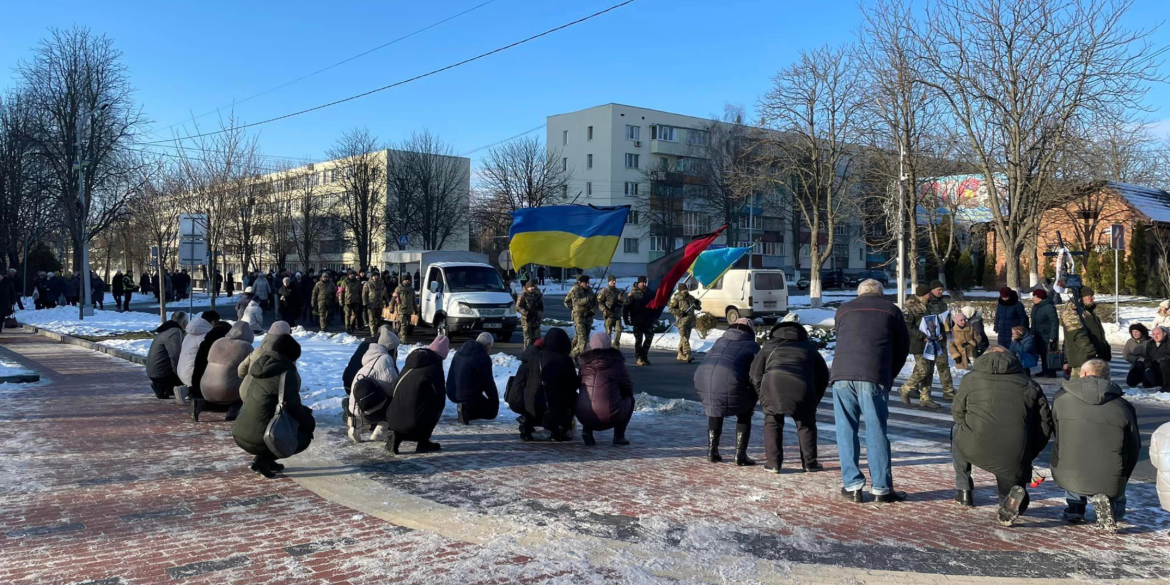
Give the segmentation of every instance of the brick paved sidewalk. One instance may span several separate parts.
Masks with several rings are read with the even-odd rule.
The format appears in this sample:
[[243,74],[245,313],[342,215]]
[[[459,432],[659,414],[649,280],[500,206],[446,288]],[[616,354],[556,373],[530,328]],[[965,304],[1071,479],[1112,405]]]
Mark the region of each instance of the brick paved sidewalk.
[[[4,333],[0,340],[49,380],[35,387],[0,387],[0,583],[226,583],[424,583],[863,582],[922,583],[1040,579],[1165,579],[1170,577],[1170,517],[1158,508],[1151,484],[1131,484],[1129,525],[1116,536],[1102,537],[1090,526],[1065,526],[1059,520],[1062,493],[1049,481],[1033,493],[1032,507],[1019,526],[1005,530],[994,521],[992,477],[977,473],[977,510],[966,510],[951,503],[953,477],[946,445],[928,441],[895,444],[895,483],[912,501],[893,505],[854,505],[838,500],[839,472],[831,435],[822,432],[821,457],[826,473],[774,475],[728,463],[709,464],[702,458],[706,421],[692,414],[637,414],[630,430],[631,448],[610,447],[608,433],[598,434],[599,446],[519,442],[510,418],[463,427],[445,417],[436,434],[442,453],[390,457],[376,444],[349,445],[333,419],[319,418],[318,436],[309,452],[288,462],[288,478],[266,482],[245,468],[250,458],[235,447],[225,422],[192,423],[174,403],[153,399],[141,368],[99,354],[22,333]],[[789,428],[787,462],[799,461]],[[751,455],[762,460],[758,424]],[[325,499],[306,488],[349,502],[349,508]]]

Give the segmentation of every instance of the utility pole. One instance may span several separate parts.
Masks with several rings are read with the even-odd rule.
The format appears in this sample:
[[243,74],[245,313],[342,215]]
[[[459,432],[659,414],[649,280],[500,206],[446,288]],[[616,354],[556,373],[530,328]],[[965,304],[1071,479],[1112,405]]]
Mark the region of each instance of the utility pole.
[[87,316],[93,316],[92,291],[90,275],[88,223],[88,207],[86,199],[85,180],[85,165],[89,163],[84,159],[83,148],[83,133],[85,120],[102,111],[108,107],[108,103],[103,103],[79,116],[76,123],[76,141],[78,181],[78,200],[80,207],[79,217],[81,236],[82,272],[81,278],[82,292],[82,302],[79,308],[79,320],[83,320]]
[[899,135],[899,164],[898,197],[897,272],[897,303],[900,308],[904,307],[906,294],[905,287],[905,243],[904,238],[905,204],[904,185],[906,178],[904,168],[904,161],[905,149],[900,133]]

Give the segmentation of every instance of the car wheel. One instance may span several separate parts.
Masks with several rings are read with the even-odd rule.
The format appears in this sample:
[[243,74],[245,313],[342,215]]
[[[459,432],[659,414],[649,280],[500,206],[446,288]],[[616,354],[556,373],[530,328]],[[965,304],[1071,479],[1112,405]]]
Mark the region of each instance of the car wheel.
[[740,314],[737,308],[732,307],[732,308],[727,309],[725,317],[728,323],[733,323],[740,318]]

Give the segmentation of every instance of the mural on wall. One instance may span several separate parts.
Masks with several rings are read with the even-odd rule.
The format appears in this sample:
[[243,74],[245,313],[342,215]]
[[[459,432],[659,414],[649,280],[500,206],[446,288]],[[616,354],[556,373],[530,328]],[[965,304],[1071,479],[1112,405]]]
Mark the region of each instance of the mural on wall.
[[[963,223],[973,224],[992,222],[993,216],[985,175],[979,174],[965,174],[923,179],[918,186],[919,202],[938,201],[937,213],[933,214],[935,222],[940,221],[940,216],[947,214],[953,207],[956,211],[956,220]],[[1002,175],[994,175],[1002,199],[1006,202],[1006,177]],[[931,216],[920,202],[918,209],[919,224],[931,223]],[[1006,204],[1002,210],[1006,213]]]

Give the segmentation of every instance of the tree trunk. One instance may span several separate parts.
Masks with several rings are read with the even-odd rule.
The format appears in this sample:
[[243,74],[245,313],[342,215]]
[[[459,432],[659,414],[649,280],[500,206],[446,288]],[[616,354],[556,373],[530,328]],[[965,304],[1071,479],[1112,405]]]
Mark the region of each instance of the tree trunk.
[[815,235],[810,238],[810,275],[809,279],[810,307],[814,308],[818,308],[822,306],[822,284],[820,271],[821,261],[819,251],[819,245],[814,241]]
[[1029,289],[1035,289],[1041,281],[1040,274],[1040,264],[1038,250],[1037,235],[1033,234],[1025,243],[1025,251],[1024,256],[1029,260]]
[[945,291],[948,287],[945,270],[945,263],[940,263],[937,268],[938,276],[938,280],[943,283],[944,287],[943,287]]

